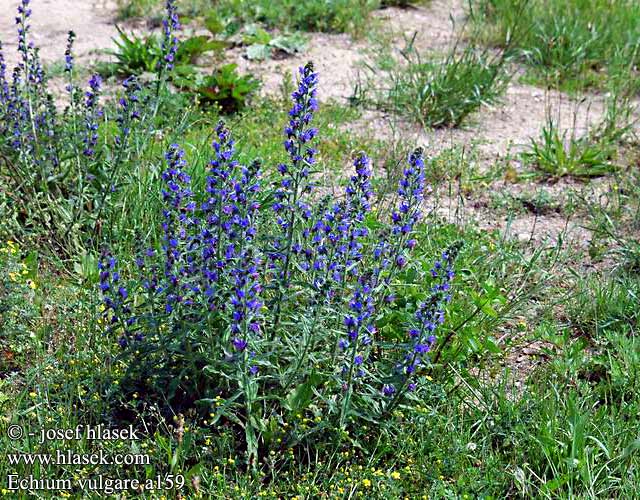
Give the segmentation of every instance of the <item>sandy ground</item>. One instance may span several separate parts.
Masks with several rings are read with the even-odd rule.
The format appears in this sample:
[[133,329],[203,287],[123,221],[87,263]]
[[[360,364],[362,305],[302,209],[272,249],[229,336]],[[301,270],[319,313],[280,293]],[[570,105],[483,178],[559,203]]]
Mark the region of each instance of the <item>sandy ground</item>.
[[[33,12],[31,20],[31,35],[34,42],[40,49],[42,60],[49,63],[62,60],[64,56],[68,31],[73,30],[76,34],[75,50],[78,60],[86,61],[94,57],[96,50],[112,47],[112,37],[117,35],[114,23],[115,4],[102,1],[84,0],[32,0],[30,6]],[[0,0],[0,40],[2,41],[8,66],[13,66],[18,59],[15,17],[18,0]]]

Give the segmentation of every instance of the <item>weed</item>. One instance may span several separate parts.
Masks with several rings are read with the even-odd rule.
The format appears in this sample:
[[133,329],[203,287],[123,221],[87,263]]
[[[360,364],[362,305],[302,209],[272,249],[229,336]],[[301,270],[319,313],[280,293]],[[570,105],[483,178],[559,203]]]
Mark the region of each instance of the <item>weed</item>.
[[206,105],[213,105],[222,112],[229,113],[241,110],[246,106],[248,98],[259,88],[260,82],[256,79],[248,75],[238,75],[236,64],[231,63],[214,70],[212,74],[207,76],[195,75],[178,71],[179,77],[174,80],[177,85],[196,94],[200,102]]
[[[212,3],[205,0],[186,0],[181,3],[181,12],[189,18],[198,18],[203,19],[207,27],[215,34],[223,33],[232,34],[236,32],[244,25],[259,22],[270,28],[299,31],[348,32],[356,34],[364,33],[369,14],[380,5],[379,0],[304,0],[300,1],[284,0],[222,0]],[[122,18],[140,16],[153,10],[153,6],[158,4],[159,0],[128,0],[122,2],[119,12]]]
[[545,174],[554,177],[572,176],[577,177],[594,177],[601,176],[614,170],[614,166],[610,161],[613,153],[612,149],[604,147],[603,143],[595,143],[588,137],[575,138],[567,129],[561,133],[553,121],[548,120],[547,125],[543,128],[540,140],[532,139],[529,151],[523,153],[522,158],[527,164],[532,165]]
[[455,45],[443,60],[424,62],[424,56],[414,46],[415,34],[401,53],[404,65],[393,65],[388,69],[370,67],[364,83],[360,82],[354,93],[356,102],[372,103],[379,108],[407,116],[426,127],[458,127],[472,113],[482,106],[496,101],[504,90],[508,81],[508,77],[505,71],[506,53],[493,57],[486,51],[479,51],[472,47],[460,49]]
[[[108,76],[114,74],[125,76],[139,75],[146,72],[154,73],[163,54],[163,50],[160,38],[152,34],[144,37],[139,37],[132,33],[128,35],[117,27],[119,38],[114,40],[118,49],[107,52],[117,60],[113,62],[99,64],[98,69],[100,73]],[[194,65],[199,57],[207,53],[214,52],[219,53],[228,45],[223,41],[215,40],[205,35],[199,35],[190,37],[179,42],[175,57],[175,65],[182,74],[195,72]]]

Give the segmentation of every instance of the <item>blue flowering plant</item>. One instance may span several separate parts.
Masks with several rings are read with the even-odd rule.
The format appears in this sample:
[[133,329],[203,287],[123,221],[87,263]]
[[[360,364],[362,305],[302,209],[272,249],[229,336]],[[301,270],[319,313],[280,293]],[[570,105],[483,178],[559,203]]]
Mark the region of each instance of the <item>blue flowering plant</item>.
[[[176,143],[167,148],[163,173],[161,235],[156,244],[142,250],[127,281],[106,249],[99,268],[106,331],[119,345],[129,373],[119,384],[120,390],[142,393],[147,400],[168,402],[173,411],[194,408],[213,422],[237,426],[240,449],[245,449],[248,465],[255,465],[260,455],[276,445],[275,430],[297,415],[310,414],[323,423],[311,429],[293,428],[285,437],[290,445],[310,439],[312,434],[327,429],[346,429],[362,418],[376,422],[399,405],[407,404],[418,393],[431,364],[430,355],[446,317],[445,306],[452,298],[455,261],[461,246],[456,242],[444,251],[427,277],[428,297],[417,307],[400,338],[388,338],[376,328],[395,300],[393,291],[401,274],[409,267],[418,232],[426,188],[424,151],[417,149],[409,155],[397,192],[398,202],[389,219],[373,214],[372,163],[365,153],[354,154],[352,171],[342,196],[334,199],[321,196],[317,181],[316,113],[318,77],[311,62],[299,70],[298,84],[284,130],[285,161],[278,165],[272,183],[259,160],[245,165],[237,160],[235,138],[222,121],[214,129],[208,164],[189,164],[184,150]],[[200,190],[191,179],[207,177]]]
[[76,37],[73,32],[69,32],[64,55],[64,74],[67,101],[65,106],[55,102],[54,94],[49,88],[49,80],[31,36],[31,0],[19,0],[16,19],[19,61],[10,73],[0,44],[0,182],[5,185],[20,230],[15,238],[41,240],[58,255],[71,259],[86,249],[96,248],[99,242],[109,238],[116,206],[115,195],[119,188],[140,178],[134,166],[142,144],[151,145],[148,136],[161,118],[154,120],[167,96],[166,77],[172,70],[177,44],[176,31],[179,25],[173,0],[168,0],[162,48],[162,57],[157,66],[156,84],[145,85],[133,78],[125,79],[115,99],[104,100],[104,83],[98,74],[91,75],[86,84],[77,84],[73,47]]

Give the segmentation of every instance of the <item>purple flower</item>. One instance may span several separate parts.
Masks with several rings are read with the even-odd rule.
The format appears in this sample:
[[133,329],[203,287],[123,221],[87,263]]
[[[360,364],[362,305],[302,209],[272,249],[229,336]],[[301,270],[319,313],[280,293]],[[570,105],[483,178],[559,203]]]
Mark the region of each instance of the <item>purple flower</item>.
[[236,337],[234,337],[232,341],[233,346],[236,350],[241,352],[245,350],[247,346],[247,341],[243,339]]
[[284,131],[286,136],[284,147],[290,157],[290,165],[281,165],[277,168],[283,177],[275,194],[275,202],[273,208],[279,215],[277,221],[282,232],[273,242],[270,257],[278,273],[278,277],[281,282],[281,289],[287,288],[292,258],[293,236],[300,220],[308,219],[311,214],[306,204],[302,203],[301,195],[310,192],[314,186],[309,178],[310,169],[315,162],[316,149],[308,145],[316,136],[318,130],[309,126],[317,109],[316,90],[318,78],[314,70],[313,64],[310,62],[299,69],[298,88],[292,93],[293,105],[289,113],[289,121]]
[[394,385],[389,384],[385,384],[383,387],[382,391],[383,395],[388,397],[389,396],[393,395],[396,391],[396,389],[394,386]]
[[166,15],[162,22],[163,26],[162,55],[162,59],[158,63],[158,71],[171,71],[174,66],[175,59],[178,49],[179,42],[175,34],[181,28],[177,12],[177,8],[175,0],[167,0],[165,9]]
[[85,129],[83,139],[84,147],[83,154],[91,159],[95,154],[95,147],[99,138],[98,133],[99,126],[98,121],[102,116],[103,112],[98,105],[102,82],[101,76],[95,74],[88,80],[89,88],[85,93],[84,114]]
[[67,44],[65,52],[65,72],[70,76],[73,70],[74,62],[73,51],[72,53],[73,46],[76,36],[72,30],[68,32]]
[[432,288],[431,294],[428,299],[420,304],[415,314],[415,324],[408,329],[409,340],[404,360],[400,365],[406,380],[414,373],[416,368],[426,361],[428,353],[432,350],[436,340],[435,332],[438,326],[444,322],[444,306],[451,300],[448,292],[453,274],[453,264],[461,248],[461,243],[455,243],[444,252],[442,261],[436,261],[431,274],[438,280]]
[[142,89],[138,81],[134,75],[124,80],[122,84],[125,90],[124,96],[119,99],[116,120],[121,133],[115,138],[118,145],[123,145],[130,134],[133,123],[141,119],[142,114],[142,105],[139,94]]
[[102,313],[103,320],[107,325],[107,334],[113,333],[116,329],[120,329],[120,335],[119,344],[123,347],[128,345],[132,334],[129,327],[133,325],[135,321],[128,303],[128,293],[126,287],[120,284],[120,276],[117,270],[117,264],[115,258],[103,251],[98,262],[99,280],[99,285],[102,295],[104,309]]

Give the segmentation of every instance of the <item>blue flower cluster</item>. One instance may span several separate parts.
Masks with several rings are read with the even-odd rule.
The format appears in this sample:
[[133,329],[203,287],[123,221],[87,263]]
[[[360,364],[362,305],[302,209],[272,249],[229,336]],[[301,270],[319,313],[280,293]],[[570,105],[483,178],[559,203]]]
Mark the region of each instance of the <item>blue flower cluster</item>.
[[[135,321],[131,314],[131,310],[128,304],[128,291],[121,281],[120,273],[117,271],[115,258],[104,251],[98,263],[99,277],[99,284],[103,299],[103,310],[102,315],[107,324],[107,331],[112,332],[115,328],[120,327],[122,331],[120,332],[119,343],[124,348],[131,340],[131,333],[130,328]],[[139,341],[142,340],[142,334],[137,334],[134,338]]]
[[73,45],[75,41],[76,35],[74,31],[69,31],[68,34],[67,43],[65,51],[65,73],[71,74],[73,70],[74,66]]
[[142,104],[140,100],[141,85],[135,76],[130,76],[124,80],[122,84],[125,90],[124,95],[118,101],[118,110],[116,118],[120,133],[116,138],[116,143],[122,146],[130,134],[132,123],[141,119],[142,108]]
[[365,214],[370,211],[373,193],[370,180],[371,175],[370,160],[364,153],[359,153],[354,161],[355,172],[346,188],[344,200],[336,202],[328,209],[320,210],[320,215],[312,225],[304,229],[302,234],[306,244],[304,251],[300,245],[294,246],[293,251],[296,254],[302,253],[300,268],[313,274],[311,280],[313,287],[326,299],[330,299],[334,294],[337,287],[345,283],[349,273],[353,276],[357,276],[358,266],[363,257],[363,245],[362,240],[368,236],[368,231],[364,224]]
[[169,331],[174,332],[190,322],[199,321],[210,312],[227,317],[231,347],[239,353],[243,353],[254,339],[261,335],[261,312],[262,308],[260,270],[263,258],[252,243],[257,231],[256,223],[259,206],[257,199],[260,188],[260,163],[256,161],[247,166],[241,165],[233,158],[234,144],[229,129],[220,121],[215,130],[215,139],[212,144],[214,155],[207,178],[205,199],[201,204],[195,199],[184,151],[176,143],[170,146],[165,156],[166,166],[162,176],[165,186],[162,190],[163,207],[162,216],[162,253],[149,248],[135,261],[142,276],[140,280],[155,306],[158,302],[172,326]]
[[87,157],[94,157],[95,153],[95,148],[97,144],[99,136],[98,137],[99,119],[103,116],[103,112],[99,105],[99,98],[102,84],[102,80],[100,76],[96,74],[90,78],[88,83],[89,87],[85,94],[85,99],[84,103],[85,109],[84,117],[85,127],[85,134],[83,138],[84,147],[83,154]]
[[177,8],[175,0],[167,0],[166,5],[166,17],[163,21],[162,61],[158,61],[158,70],[169,71],[173,69],[179,43],[176,33],[181,27],[177,12]]
[[230,131],[221,120],[217,125],[215,131],[215,138],[212,144],[215,157],[211,160],[209,174],[207,178],[207,199],[202,205],[203,215],[205,226],[202,232],[203,242],[204,277],[206,284],[206,291],[211,309],[223,307],[225,303],[221,294],[224,271],[229,260],[234,256],[235,249],[233,241],[225,243],[225,236],[233,230],[232,216],[234,215],[234,206],[232,201],[233,191],[233,179],[238,163],[234,158],[235,142],[231,136]]
[[194,241],[190,230],[191,226],[195,226],[198,222],[194,214],[196,206],[190,186],[191,178],[183,169],[187,166],[184,151],[176,144],[172,144],[165,156],[167,167],[162,174],[162,178],[167,186],[161,191],[165,207],[163,211],[163,239],[164,267],[166,283],[162,290],[166,293],[165,313],[172,313],[179,304],[191,305],[190,292],[198,293],[197,287],[189,282],[189,277],[195,273],[195,256],[190,246]]
[[[413,377],[419,367],[425,365],[428,355],[431,351],[436,341],[436,332],[439,326],[443,324],[445,319],[445,308],[451,299],[451,281],[455,275],[453,268],[454,263],[461,248],[461,243],[455,243],[442,253],[441,259],[436,261],[430,272],[432,277],[435,281],[428,299],[420,304],[415,314],[415,325],[408,330],[409,341],[403,361],[397,365],[396,369],[401,377],[401,385],[409,390],[415,390],[416,386]],[[394,384],[388,384],[383,391],[391,391],[388,395],[396,392]]]
[[399,183],[397,193],[399,197],[399,204],[391,214],[392,224],[389,236],[380,240],[374,252],[374,257],[378,264],[374,272],[378,280],[389,282],[389,277],[382,278],[382,274],[387,270],[402,269],[407,261],[406,251],[415,248],[416,240],[410,237],[421,215],[421,208],[424,197],[425,182],[423,150],[419,147],[409,155],[408,163],[403,172],[403,176]]
[[303,200],[303,195],[310,193],[313,189],[310,174],[316,160],[317,150],[309,144],[317,135],[317,129],[311,126],[314,114],[318,110],[317,91],[318,77],[311,62],[299,69],[298,88],[292,94],[293,106],[289,112],[289,122],[285,128],[285,137],[284,146],[290,158],[290,164],[281,163],[278,167],[282,179],[275,193],[276,201],[273,205],[277,223],[281,229],[282,235],[274,239],[270,258],[275,264],[282,288],[287,288],[289,281],[289,276],[294,250],[299,248],[301,241],[294,241],[300,221],[309,221],[312,215],[310,205]]
[[[2,42],[0,40],[0,109],[5,108],[10,97],[10,93],[9,86],[6,76],[6,72],[7,68],[5,60],[2,46]],[[4,133],[7,126],[4,119],[0,123],[0,134]]]
[[[110,256],[100,262],[100,282],[110,322],[121,323],[124,333],[123,348],[140,339],[149,343],[154,354],[172,359],[164,365],[206,373],[206,377],[220,375],[225,390],[237,394],[230,405],[245,404],[245,408],[233,417],[242,419],[249,437],[251,422],[259,408],[260,391],[275,391],[274,404],[289,397],[291,387],[311,381],[309,364],[322,373],[324,397],[340,402],[340,423],[345,426],[353,412],[349,407],[367,399],[361,395],[367,390],[377,408],[390,408],[418,383],[416,373],[428,363],[439,326],[443,323],[460,245],[449,246],[431,270],[434,284],[429,298],[420,304],[409,326],[407,340],[400,344],[384,341],[375,325],[393,298],[390,291],[415,246],[426,191],[423,149],[410,152],[397,191],[397,204],[388,217],[375,219],[371,213],[373,200],[371,159],[362,151],[353,157],[353,171],[340,198],[317,200],[314,191],[314,168],[317,152],[312,143],[318,134],[312,123],[317,107],[317,76],[311,63],[301,68],[285,130],[284,148],[289,160],[277,166],[280,176],[270,192],[262,192],[260,162],[241,164],[236,153],[236,143],[228,127],[220,120],[213,131],[211,159],[203,169],[204,185],[192,181],[185,151],[177,144],[169,145],[162,174],[162,240],[157,249],[147,249],[135,260],[141,277],[135,300],[129,299]],[[120,100],[118,119],[121,140],[128,136],[128,123],[138,118],[137,81],[125,81],[126,95]],[[180,361],[189,356],[200,356],[188,366]]]

